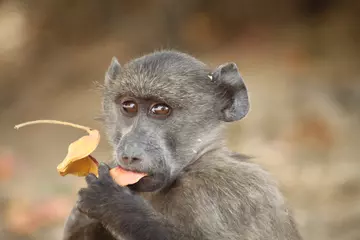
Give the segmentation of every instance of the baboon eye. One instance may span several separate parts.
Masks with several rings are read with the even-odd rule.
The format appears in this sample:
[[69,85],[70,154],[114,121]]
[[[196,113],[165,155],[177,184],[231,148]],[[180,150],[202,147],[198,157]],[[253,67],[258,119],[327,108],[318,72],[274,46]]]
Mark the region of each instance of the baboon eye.
[[127,101],[122,102],[122,110],[127,113],[130,114],[136,114],[138,110],[138,106],[137,103],[131,100],[127,100]]
[[164,116],[166,116],[170,114],[171,110],[171,108],[167,105],[163,103],[159,103],[152,105],[152,106],[150,110],[153,115]]

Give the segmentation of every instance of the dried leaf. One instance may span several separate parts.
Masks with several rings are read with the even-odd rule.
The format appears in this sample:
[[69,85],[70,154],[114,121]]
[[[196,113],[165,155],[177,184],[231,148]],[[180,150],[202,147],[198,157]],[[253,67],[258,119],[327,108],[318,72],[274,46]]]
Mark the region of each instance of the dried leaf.
[[127,171],[119,167],[118,167],[110,170],[110,174],[115,182],[121,186],[125,186],[136,183],[142,178],[146,176],[148,174],[143,173],[139,173],[135,172]]
[[96,160],[90,155],[97,147],[99,143],[100,139],[100,133],[96,130],[90,130],[89,135],[81,137],[81,138],[74,142],[69,145],[67,156],[65,158],[57,167],[57,171],[59,172],[62,177],[68,174],[71,174],[79,176],[85,176],[89,173],[94,173],[92,174],[98,175],[98,165]]
[[57,124],[65,125],[81,129],[87,131],[89,135],[82,137],[76,141],[70,144],[68,148],[68,152],[64,160],[57,166],[57,170],[61,176],[66,176],[64,175],[70,174],[78,176],[85,176],[89,173],[93,173],[98,176],[98,171],[97,162],[90,154],[96,149],[98,145],[100,140],[100,136],[99,131],[80,125],[67,122],[60,121],[54,120],[37,120],[34,121],[23,123],[15,126],[16,129],[28,125],[36,124],[40,123]]
[[[57,171],[63,176],[70,174],[78,176],[85,176],[92,173],[98,177],[98,162],[90,155],[97,147],[99,143],[100,139],[100,135],[98,131],[90,128],[75,124],[53,120],[38,120],[34,121],[25,123],[15,126],[15,128],[19,128],[23,126],[39,123],[43,123],[58,124],[66,125],[82,129],[87,131],[89,135],[84,136],[77,140],[71,143],[68,148],[68,152],[65,158],[57,167]],[[122,186],[133,184],[137,182],[148,174],[142,173],[138,173],[124,170],[124,169],[117,167],[118,168],[110,169],[110,173],[116,183]]]

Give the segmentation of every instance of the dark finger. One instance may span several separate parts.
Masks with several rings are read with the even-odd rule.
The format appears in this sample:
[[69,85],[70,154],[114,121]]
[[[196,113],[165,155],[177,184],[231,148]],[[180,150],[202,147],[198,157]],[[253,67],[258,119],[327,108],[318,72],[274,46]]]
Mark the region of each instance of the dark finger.
[[99,171],[99,179],[102,180],[106,178],[110,177],[110,168],[107,164],[103,163],[100,163],[98,173]]
[[97,178],[93,173],[89,173],[85,178],[86,181],[88,185],[89,185],[95,181],[97,180]]

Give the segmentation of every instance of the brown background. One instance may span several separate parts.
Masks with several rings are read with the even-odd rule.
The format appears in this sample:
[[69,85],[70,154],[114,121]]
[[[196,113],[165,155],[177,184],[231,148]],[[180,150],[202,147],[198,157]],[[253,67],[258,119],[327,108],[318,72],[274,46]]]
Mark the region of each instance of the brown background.
[[[69,121],[101,129],[101,123],[94,120],[100,109],[100,95],[94,91],[93,81],[101,81],[113,55],[123,63],[132,58],[156,49],[173,48],[191,53],[214,67],[230,60],[237,63],[249,88],[251,100],[251,111],[245,120],[229,126],[229,145],[232,149],[256,156],[255,160],[271,172],[278,181],[292,208],[304,238],[311,240],[360,240],[360,164],[359,160],[360,80],[360,2],[348,0],[281,0],[265,1],[257,0],[221,1],[199,0],[154,0],[142,1],[106,0],[34,0],[30,1],[0,0],[0,231],[0,239],[12,240],[39,239],[60,239],[64,219],[76,198],[76,192],[83,183],[83,179],[70,176],[60,178],[55,167],[65,156],[68,144],[82,135],[81,131],[61,126],[41,125],[28,127],[17,131],[13,129],[14,124],[37,119],[53,119]],[[103,162],[111,155],[104,137],[94,156]]]

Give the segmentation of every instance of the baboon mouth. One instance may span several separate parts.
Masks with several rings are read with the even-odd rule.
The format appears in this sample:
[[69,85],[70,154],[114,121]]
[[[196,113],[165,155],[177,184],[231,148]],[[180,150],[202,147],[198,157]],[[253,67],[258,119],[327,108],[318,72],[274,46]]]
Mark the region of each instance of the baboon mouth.
[[142,178],[136,183],[128,185],[129,188],[134,191],[141,192],[152,192],[161,189],[164,185],[164,177],[163,179],[162,175],[159,175],[153,174],[155,175],[149,175],[145,176]]
[[142,174],[146,174],[146,175],[145,177],[153,175],[151,173],[143,171],[137,170],[138,169],[127,168],[120,165],[117,166],[117,167],[129,172],[132,172]]

